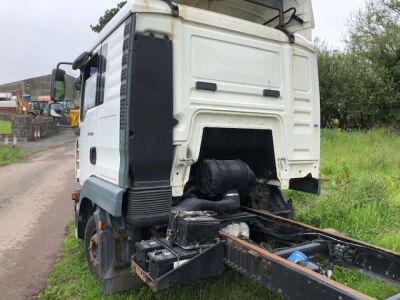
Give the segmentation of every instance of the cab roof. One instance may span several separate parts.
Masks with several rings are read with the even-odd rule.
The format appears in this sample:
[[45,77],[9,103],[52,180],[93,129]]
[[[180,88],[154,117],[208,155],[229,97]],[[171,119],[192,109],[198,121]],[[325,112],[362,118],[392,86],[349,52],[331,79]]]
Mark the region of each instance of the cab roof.
[[[277,10],[254,3],[255,2],[263,2],[278,6],[282,3],[282,10],[284,11],[289,9],[295,5],[297,15],[301,17],[304,22],[301,27],[296,24],[290,28],[286,27],[293,32],[298,32],[296,41],[306,47],[312,48],[311,43],[306,40],[311,40],[311,31],[314,27],[314,18],[312,11],[311,0],[178,0],[179,12],[179,17],[186,20],[232,30],[244,33],[272,39],[284,42],[288,41],[287,37],[284,33],[269,26],[262,25],[263,23],[277,16]],[[110,34],[133,13],[146,13],[171,14],[171,7],[163,0],[129,0],[103,29],[98,36],[90,51],[92,51]]]

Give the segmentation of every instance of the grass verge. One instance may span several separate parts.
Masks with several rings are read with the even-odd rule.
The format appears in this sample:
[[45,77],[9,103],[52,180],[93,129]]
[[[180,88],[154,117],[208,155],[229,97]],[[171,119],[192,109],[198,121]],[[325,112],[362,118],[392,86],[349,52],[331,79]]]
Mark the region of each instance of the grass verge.
[[[400,138],[397,133],[386,130],[375,130],[368,132],[354,132],[322,131],[321,175],[323,180],[323,190],[320,198],[301,193],[289,192],[290,196],[294,199],[297,219],[320,228],[334,228],[352,237],[395,250],[400,252],[400,221],[398,214],[400,207]],[[146,287],[120,295],[106,298],[111,300],[122,299],[280,299],[234,271],[229,270],[219,277],[187,286],[173,289],[154,294]],[[69,235],[65,240],[62,254],[53,267],[45,290],[39,295],[39,299],[104,299],[100,294],[98,284],[89,276],[85,263],[82,245],[76,241],[73,235],[72,225],[69,225]],[[376,298],[382,299],[396,292],[395,288],[336,267],[334,274],[336,280]]]
[[16,162],[23,160],[26,156],[27,155],[18,148],[15,148],[7,146],[0,145],[0,166],[2,166]]
[[12,132],[11,123],[10,121],[0,120],[0,134],[11,134]]
[[[351,237],[400,252],[400,220],[397,215],[400,210],[400,154],[398,150],[400,146],[400,134],[387,130],[379,129],[366,132],[355,132],[323,131],[321,143],[321,174],[323,182],[322,192],[319,197],[293,192],[288,193],[295,201],[296,218],[305,223],[321,228],[333,228]],[[339,269],[335,273],[335,279],[376,298],[384,298],[394,293],[395,289],[387,285],[370,280],[363,276]]]

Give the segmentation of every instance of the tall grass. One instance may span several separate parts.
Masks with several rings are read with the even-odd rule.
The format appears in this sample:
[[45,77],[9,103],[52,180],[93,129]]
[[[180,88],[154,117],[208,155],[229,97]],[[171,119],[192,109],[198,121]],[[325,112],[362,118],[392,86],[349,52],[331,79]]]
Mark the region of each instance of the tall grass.
[[[297,220],[322,228],[333,228],[354,238],[395,250],[400,251],[400,141],[400,135],[394,131],[380,129],[366,132],[350,132],[330,131],[326,130],[322,132],[321,176],[323,181],[322,192],[319,197],[293,192],[288,193],[294,199]],[[378,283],[374,283],[358,275],[352,275],[348,272],[338,271],[336,275],[336,279],[373,296],[380,298],[394,292],[394,289]]]
[[25,158],[27,156],[18,148],[14,148],[7,146],[3,145],[0,145],[0,166],[6,165],[12,163],[19,161]]
[[69,233],[64,241],[63,248],[63,252],[53,267],[49,276],[46,288],[36,297],[41,300],[48,300],[63,299],[67,300],[80,299],[84,300],[91,299],[118,300],[167,300],[171,299],[178,300],[194,299],[209,300],[229,300],[252,299],[277,300],[282,298],[270,292],[249,279],[232,270],[225,271],[222,275],[189,285],[164,290],[155,294],[147,286],[121,294],[106,297],[101,295],[101,291],[99,283],[89,274],[85,260],[82,242],[78,242],[74,237],[73,223],[71,222],[68,229]]
[[[302,221],[322,228],[331,227],[343,232],[350,236],[394,249],[400,251],[400,220],[399,216],[400,208],[400,135],[387,130],[376,130],[367,132],[346,132],[322,131],[321,177],[323,181],[322,192],[319,197],[296,193],[290,193],[294,199],[297,218]],[[389,243],[388,236],[398,235],[397,242]]]

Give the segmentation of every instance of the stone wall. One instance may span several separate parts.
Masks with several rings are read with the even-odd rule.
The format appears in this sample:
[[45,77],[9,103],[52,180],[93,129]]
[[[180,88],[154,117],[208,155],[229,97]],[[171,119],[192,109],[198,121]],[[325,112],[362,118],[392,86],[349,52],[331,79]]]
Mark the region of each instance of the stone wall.
[[18,140],[24,140],[22,141],[32,140],[33,138],[32,133],[31,135],[32,129],[32,122],[33,116],[31,115],[17,114],[13,114],[11,119],[12,125],[12,135],[17,137]]
[[12,132],[11,137],[17,136],[15,137],[21,141],[32,141],[38,139],[40,134],[40,138],[45,138],[55,133],[57,129],[53,117],[48,117],[42,116],[34,117],[29,114],[0,114],[0,120],[7,120],[11,121],[12,125]]
[[52,135],[56,132],[57,128],[54,120],[52,117],[42,116],[38,116],[32,120],[32,130],[31,134],[33,138],[35,130],[40,133],[40,138],[44,138],[48,137]]

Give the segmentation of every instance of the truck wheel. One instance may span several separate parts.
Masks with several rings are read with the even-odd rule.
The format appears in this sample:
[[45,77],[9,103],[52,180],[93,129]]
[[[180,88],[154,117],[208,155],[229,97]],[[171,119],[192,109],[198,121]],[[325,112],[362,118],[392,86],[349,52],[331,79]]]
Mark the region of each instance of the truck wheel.
[[89,270],[92,275],[96,280],[100,280],[100,267],[99,246],[98,235],[97,233],[96,224],[93,214],[87,222],[85,232],[84,239],[85,255]]

